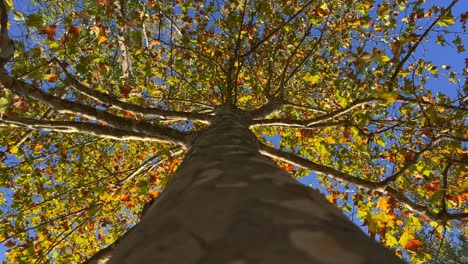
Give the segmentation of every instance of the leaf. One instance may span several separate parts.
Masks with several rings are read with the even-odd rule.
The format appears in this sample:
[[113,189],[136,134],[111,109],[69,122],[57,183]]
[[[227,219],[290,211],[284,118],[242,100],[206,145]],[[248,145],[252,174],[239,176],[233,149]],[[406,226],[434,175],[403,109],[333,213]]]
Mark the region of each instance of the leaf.
[[319,82],[320,78],[320,75],[317,74],[313,75],[311,73],[307,72],[303,78],[303,79],[311,84],[315,84]]
[[54,38],[56,31],[57,26],[55,25],[50,25],[45,27],[44,27],[40,29],[40,33],[43,34],[47,35],[47,38],[50,40],[54,39]]
[[98,37],[98,44],[100,44],[104,43],[107,39],[107,37],[103,35],[102,35]]
[[9,90],[5,90],[5,92],[4,96],[0,98],[0,116],[8,112],[9,109],[11,105],[13,97],[11,91]]
[[383,210],[384,212],[388,212],[390,210],[391,206],[388,201],[388,198],[382,197],[381,196],[378,200],[377,204],[377,208],[379,208]]
[[153,190],[149,190],[148,193],[151,198],[154,199],[158,197],[160,193],[157,191]]
[[404,231],[401,236],[399,240],[399,245],[403,247],[406,246],[406,245],[410,240],[414,238],[414,235],[411,233],[407,231],[409,230],[404,230]]
[[43,19],[43,15],[41,14],[31,14],[26,17],[25,24],[26,26],[38,28],[42,28],[44,23]]
[[405,244],[404,248],[407,250],[410,250],[415,252],[419,250],[422,246],[422,242],[417,239],[411,239]]
[[451,25],[454,25],[455,23],[453,15],[449,14],[447,14],[437,22],[438,25],[443,27],[447,27]]
[[9,153],[14,154],[16,154],[18,152],[19,148],[16,146],[11,146],[9,149]]
[[389,5],[390,4],[379,4],[377,10],[377,12],[379,16],[383,16],[389,13],[390,12]]
[[49,82],[54,82],[58,79],[58,75],[56,74],[46,74],[45,76],[44,74],[44,79],[48,81]]
[[374,93],[375,97],[377,98],[386,100],[387,103],[390,104],[394,103],[399,96],[399,93],[395,92],[383,92],[379,91]]

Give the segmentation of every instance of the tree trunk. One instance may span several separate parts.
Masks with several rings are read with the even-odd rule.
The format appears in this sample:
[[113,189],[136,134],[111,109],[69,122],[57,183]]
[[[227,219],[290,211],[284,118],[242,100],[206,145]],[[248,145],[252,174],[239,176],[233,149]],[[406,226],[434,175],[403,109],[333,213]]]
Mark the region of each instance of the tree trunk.
[[162,194],[151,206],[137,225],[116,245],[109,263],[150,264],[242,264],[255,263],[282,264],[341,263],[345,264],[362,263],[403,263],[399,258],[367,236],[319,193],[297,182],[271,160],[260,154],[257,148],[257,139],[248,128],[250,119],[237,110],[220,112],[212,125],[198,134],[193,141],[189,152],[177,171],[170,180]]

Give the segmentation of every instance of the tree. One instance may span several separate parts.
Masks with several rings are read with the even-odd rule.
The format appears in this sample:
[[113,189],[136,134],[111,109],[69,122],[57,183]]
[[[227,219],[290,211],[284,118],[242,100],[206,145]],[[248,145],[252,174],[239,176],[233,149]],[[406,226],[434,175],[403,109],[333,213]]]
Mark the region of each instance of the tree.
[[[464,53],[461,35],[466,33],[467,13],[458,13],[457,0],[442,6],[402,0],[258,1],[154,1],[84,0],[19,3],[5,2],[2,20],[11,15],[9,34],[15,42],[15,55],[0,71],[2,89],[1,112],[1,234],[9,262],[95,263],[113,256],[110,263],[327,263],[402,263],[391,250],[407,260],[424,261],[431,259],[432,239],[442,240],[446,230],[460,233],[459,221],[466,221],[468,148],[467,99],[467,65],[432,63],[429,52],[438,46]],[[312,173],[320,190],[309,188],[292,179]],[[435,86],[456,87],[453,94],[434,93]],[[334,207],[338,207],[369,233],[370,238]],[[11,48],[8,35],[2,47]]]

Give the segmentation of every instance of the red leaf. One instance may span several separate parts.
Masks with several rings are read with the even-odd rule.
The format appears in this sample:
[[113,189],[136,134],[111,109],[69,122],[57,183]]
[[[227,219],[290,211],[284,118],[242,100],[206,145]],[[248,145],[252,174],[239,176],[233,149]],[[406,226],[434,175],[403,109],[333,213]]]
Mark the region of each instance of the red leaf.
[[348,139],[350,138],[351,132],[347,130],[346,130],[344,131],[343,132],[343,136]]
[[12,240],[8,240],[4,245],[6,247],[10,247],[8,248],[15,246],[16,244],[16,242]]

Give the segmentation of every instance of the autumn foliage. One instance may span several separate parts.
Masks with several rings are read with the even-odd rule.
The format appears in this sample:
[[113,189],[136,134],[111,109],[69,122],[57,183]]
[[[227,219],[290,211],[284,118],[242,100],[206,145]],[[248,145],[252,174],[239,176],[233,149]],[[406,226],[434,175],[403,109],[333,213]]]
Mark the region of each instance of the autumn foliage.
[[[234,105],[252,115],[251,129],[258,138],[261,153],[269,154],[294,178],[309,176],[309,182],[372,237],[404,258],[415,263],[462,258],[464,245],[456,235],[466,233],[468,193],[468,88],[465,43],[467,16],[465,1],[347,0],[313,1],[286,0],[208,1],[116,1],[106,0],[54,1],[6,2],[9,12],[9,33],[15,41],[16,55],[0,73],[0,241],[7,250],[5,261],[9,263],[76,263],[84,261],[122,235],[140,219],[144,205],[159,197],[168,180],[183,160],[188,140],[212,121],[216,108],[223,104]],[[441,58],[434,53],[450,54]]]

